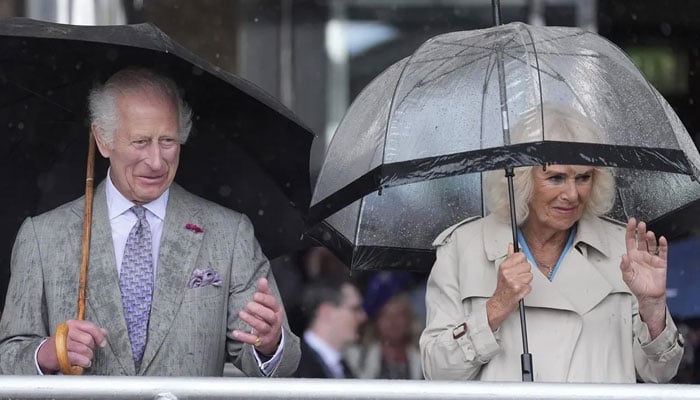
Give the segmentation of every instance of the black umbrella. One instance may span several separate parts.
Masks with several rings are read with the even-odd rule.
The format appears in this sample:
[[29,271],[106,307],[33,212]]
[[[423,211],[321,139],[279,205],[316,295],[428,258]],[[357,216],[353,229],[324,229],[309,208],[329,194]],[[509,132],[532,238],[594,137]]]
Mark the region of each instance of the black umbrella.
[[[309,153],[313,135],[303,123],[276,100],[249,82],[208,63],[173,41],[153,25],[147,24],[116,26],[72,26],[18,18],[0,21],[0,115],[2,138],[0,142],[0,167],[4,175],[0,183],[3,196],[2,217],[5,227],[1,238],[0,267],[3,299],[9,267],[9,254],[15,234],[24,218],[47,210],[81,195],[84,187],[88,132],[86,97],[90,88],[126,66],[148,67],[173,78],[184,91],[184,97],[194,111],[192,135],[183,147],[176,181],[192,192],[250,216],[265,254],[271,258],[295,249],[298,244],[310,198]],[[97,183],[105,176],[107,162],[100,158],[95,169]]]

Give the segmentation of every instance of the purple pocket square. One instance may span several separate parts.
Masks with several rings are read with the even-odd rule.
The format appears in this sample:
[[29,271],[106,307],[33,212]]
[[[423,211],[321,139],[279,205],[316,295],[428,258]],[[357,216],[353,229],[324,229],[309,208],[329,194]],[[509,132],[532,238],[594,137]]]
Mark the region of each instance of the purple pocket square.
[[193,272],[187,286],[189,288],[198,288],[207,286],[211,285],[217,287],[221,286],[221,279],[218,272],[214,271],[210,269],[202,269],[196,268]]

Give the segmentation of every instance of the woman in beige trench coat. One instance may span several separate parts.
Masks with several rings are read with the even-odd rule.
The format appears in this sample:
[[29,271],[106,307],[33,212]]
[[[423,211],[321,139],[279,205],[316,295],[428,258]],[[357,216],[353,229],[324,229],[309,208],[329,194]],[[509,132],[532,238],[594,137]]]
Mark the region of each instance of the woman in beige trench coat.
[[[534,381],[559,382],[667,382],[676,374],[683,352],[683,341],[667,311],[665,290],[668,245],[666,239],[646,230],[646,224],[630,219],[626,228],[601,218],[613,205],[614,181],[609,170],[587,166],[554,166],[517,169],[515,178],[518,230],[521,252],[513,253],[506,184],[502,172],[490,173],[485,183],[490,215],[481,219],[464,221],[444,231],[435,241],[437,259],[429,277],[426,296],[427,320],[420,342],[424,374],[429,379],[457,379],[495,381],[520,381],[522,344],[517,304],[523,298],[526,308],[529,348],[533,358]],[[547,110],[544,124],[549,133],[570,141],[589,141],[597,135],[597,127],[575,111]],[[525,124],[519,128],[524,135],[532,132]]]

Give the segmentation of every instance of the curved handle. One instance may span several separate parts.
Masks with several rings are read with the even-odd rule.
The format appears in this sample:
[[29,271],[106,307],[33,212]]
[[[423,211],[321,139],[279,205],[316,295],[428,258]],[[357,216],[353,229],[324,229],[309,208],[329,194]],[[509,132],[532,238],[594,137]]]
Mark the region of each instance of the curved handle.
[[55,334],[55,346],[58,362],[59,362],[60,370],[64,375],[81,375],[83,371],[83,368],[79,366],[72,366],[68,358],[67,341],[68,333],[69,329],[67,323],[62,323],[58,325]]

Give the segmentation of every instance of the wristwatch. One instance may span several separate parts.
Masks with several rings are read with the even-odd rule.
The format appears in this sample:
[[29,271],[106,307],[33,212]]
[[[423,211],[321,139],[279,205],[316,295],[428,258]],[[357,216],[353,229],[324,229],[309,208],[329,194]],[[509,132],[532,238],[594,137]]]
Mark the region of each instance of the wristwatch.
[[457,339],[465,335],[467,331],[467,327],[466,322],[463,322],[455,327],[454,329],[453,327],[453,339]]

